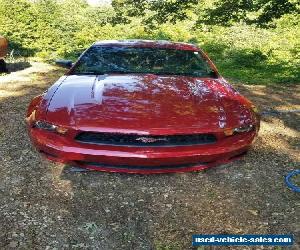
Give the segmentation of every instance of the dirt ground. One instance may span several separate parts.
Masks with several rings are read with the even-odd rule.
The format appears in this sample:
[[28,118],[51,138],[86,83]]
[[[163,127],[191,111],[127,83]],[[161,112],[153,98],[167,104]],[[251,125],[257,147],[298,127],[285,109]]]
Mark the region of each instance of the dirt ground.
[[[62,70],[43,63],[32,62],[21,70],[0,77],[0,249],[18,248],[23,249],[182,249],[191,249],[191,234],[217,234],[221,233],[246,234],[293,234],[296,242],[291,249],[300,249],[300,194],[290,191],[284,183],[284,176],[291,170],[300,168],[299,140],[300,136],[300,113],[282,113],[263,117],[259,136],[249,153],[241,160],[201,172],[158,175],[135,175],[103,173],[99,172],[75,173],[68,166],[51,163],[41,158],[31,145],[27,135],[24,120],[26,109],[32,97],[44,91],[62,74]],[[300,109],[300,85],[271,86],[236,84],[237,89],[252,100],[262,110],[276,109],[281,110]],[[248,249],[244,247],[235,249]]]

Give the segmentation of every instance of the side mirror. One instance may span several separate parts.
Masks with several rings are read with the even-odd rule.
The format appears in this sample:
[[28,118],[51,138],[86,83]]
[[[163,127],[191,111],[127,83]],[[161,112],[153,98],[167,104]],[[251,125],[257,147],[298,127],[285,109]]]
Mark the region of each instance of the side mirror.
[[55,60],[55,64],[61,67],[68,68],[68,69],[72,67],[73,63],[71,60],[67,60],[59,59],[60,60]]

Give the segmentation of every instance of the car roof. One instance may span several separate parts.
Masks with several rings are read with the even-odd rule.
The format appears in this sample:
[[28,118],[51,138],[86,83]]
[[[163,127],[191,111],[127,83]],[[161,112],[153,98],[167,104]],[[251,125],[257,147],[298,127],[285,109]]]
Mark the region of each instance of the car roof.
[[175,42],[164,40],[143,40],[135,39],[133,40],[104,40],[95,42],[92,46],[118,46],[123,47],[121,46],[128,47],[134,47],[155,48],[161,48],[172,49],[185,50],[198,51],[199,49],[197,46],[192,44],[180,42]]

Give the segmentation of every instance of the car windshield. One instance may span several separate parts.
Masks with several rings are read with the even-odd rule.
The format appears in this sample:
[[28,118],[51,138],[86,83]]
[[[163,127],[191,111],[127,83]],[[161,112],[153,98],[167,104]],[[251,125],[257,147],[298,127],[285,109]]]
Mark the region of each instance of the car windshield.
[[194,51],[171,49],[150,48],[130,47],[119,47],[93,46],[83,54],[78,63],[72,71],[72,74],[92,74],[121,73],[127,74],[130,73],[158,74],[159,75],[182,75],[198,77],[216,77],[217,75],[198,51]]

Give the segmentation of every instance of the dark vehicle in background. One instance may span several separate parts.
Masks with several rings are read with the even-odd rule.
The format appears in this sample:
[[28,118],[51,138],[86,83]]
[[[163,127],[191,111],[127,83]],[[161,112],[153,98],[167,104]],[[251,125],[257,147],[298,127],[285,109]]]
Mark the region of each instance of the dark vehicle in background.
[[7,54],[8,50],[8,40],[4,37],[0,35],[0,73],[4,73],[8,72],[5,61],[4,60],[4,59]]

